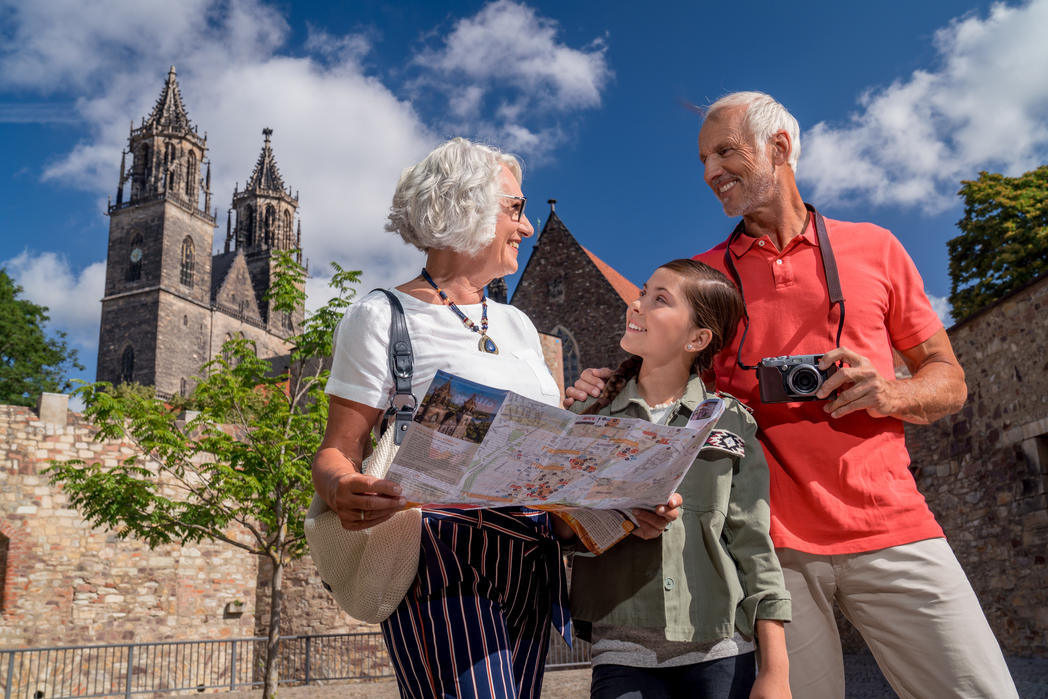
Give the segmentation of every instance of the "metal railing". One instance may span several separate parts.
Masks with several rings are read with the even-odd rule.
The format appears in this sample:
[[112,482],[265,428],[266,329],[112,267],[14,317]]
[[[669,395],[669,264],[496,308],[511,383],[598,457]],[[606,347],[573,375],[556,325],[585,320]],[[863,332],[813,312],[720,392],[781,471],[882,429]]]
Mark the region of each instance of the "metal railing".
[[[93,697],[131,697],[135,695],[190,691],[249,689],[263,685],[266,638],[244,638],[200,641],[182,641],[0,650],[0,690],[4,699],[77,699]],[[335,680],[371,679],[393,677],[392,667],[380,632],[280,637],[279,645],[280,685],[300,685]],[[589,663],[589,644],[576,639],[571,649],[558,635],[551,639],[547,670],[586,667]]]

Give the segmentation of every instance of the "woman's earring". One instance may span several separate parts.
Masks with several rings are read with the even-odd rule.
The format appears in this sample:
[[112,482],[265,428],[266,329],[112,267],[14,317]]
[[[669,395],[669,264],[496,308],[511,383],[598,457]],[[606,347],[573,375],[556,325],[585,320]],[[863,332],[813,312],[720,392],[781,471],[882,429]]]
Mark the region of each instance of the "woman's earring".
[[693,345],[691,344],[687,344],[686,346],[686,350],[688,351],[692,351],[693,347]]

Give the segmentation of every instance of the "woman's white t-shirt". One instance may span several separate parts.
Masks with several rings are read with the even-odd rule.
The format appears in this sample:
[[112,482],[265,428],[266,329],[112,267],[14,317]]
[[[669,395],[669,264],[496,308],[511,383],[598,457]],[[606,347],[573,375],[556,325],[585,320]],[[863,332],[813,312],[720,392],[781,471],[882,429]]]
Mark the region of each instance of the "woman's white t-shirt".
[[[414,356],[412,386],[416,398],[420,403],[437,370],[442,370],[485,385],[507,390],[553,406],[560,406],[559,390],[544,361],[537,331],[525,314],[512,306],[488,301],[488,335],[500,349],[498,355],[478,351],[479,335],[467,328],[453,311],[442,304],[427,303],[394,289],[403,307]],[[326,393],[376,408],[387,408],[395,387],[387,360],[391,312],[389,300],[381,292],[373,292],[351,306],[336,330],[331,373],[325,389]],[[480,326],[482,307],[480,303],[458,306],[472,320]]]

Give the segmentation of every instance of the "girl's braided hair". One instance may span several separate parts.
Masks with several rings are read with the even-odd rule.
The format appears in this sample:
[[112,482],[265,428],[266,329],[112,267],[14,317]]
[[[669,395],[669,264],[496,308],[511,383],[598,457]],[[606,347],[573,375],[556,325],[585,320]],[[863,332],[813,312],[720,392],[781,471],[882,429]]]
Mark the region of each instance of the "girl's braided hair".
[[[684,295],[692,310],[691,318],[696,327],[708,329],[713,333],[709,344],[696,355],[691,368],[693,373],[701,374],[711,368],[713,357],[732,342],[744,311],[743,300],[737,288],[725,275],[706,264],[692,259],[677,259],[662,265],[658,269],[665,269],[680,275]],[[640,356],[630,355],[609,377],[600,396],[584,410],[583,414],[595,414],[611,403],[630,379],[638,376],[642,361]]]

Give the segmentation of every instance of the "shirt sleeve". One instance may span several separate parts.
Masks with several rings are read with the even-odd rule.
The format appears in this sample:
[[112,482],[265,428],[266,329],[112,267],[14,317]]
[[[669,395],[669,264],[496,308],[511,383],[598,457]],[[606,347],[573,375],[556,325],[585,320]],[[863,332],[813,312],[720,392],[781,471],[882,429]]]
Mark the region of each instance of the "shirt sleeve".
[[890,338],[894,347],[899,350],[907,350],[927,340],[942,327],[942,323],[926,295],[923,280],[909,255],[895,236],[889,233],[887,237],[887,249],[885,255],[888,275],[891,281],[889,304],[886,322]]
[[756,423],[750,414],[736,403],[729,408],[740,421],[745,445],[745,456],[739,459],[732,478],[731,492],[724,528],[724,536],[729,550],[736,563],[743,592],[737,624],[746,636],[753,636],[757,619],[766,619],[786,621],[791,620],[791,599],[770,537],[769,472],[763,450],[756,437]]
[[391,313],[387,299],[383,296],[366,298],[350,307],[336,329],[332,357],[332,365],[325,393],[380,409],[388,405],[393,382],[388,363],[388,342]]

